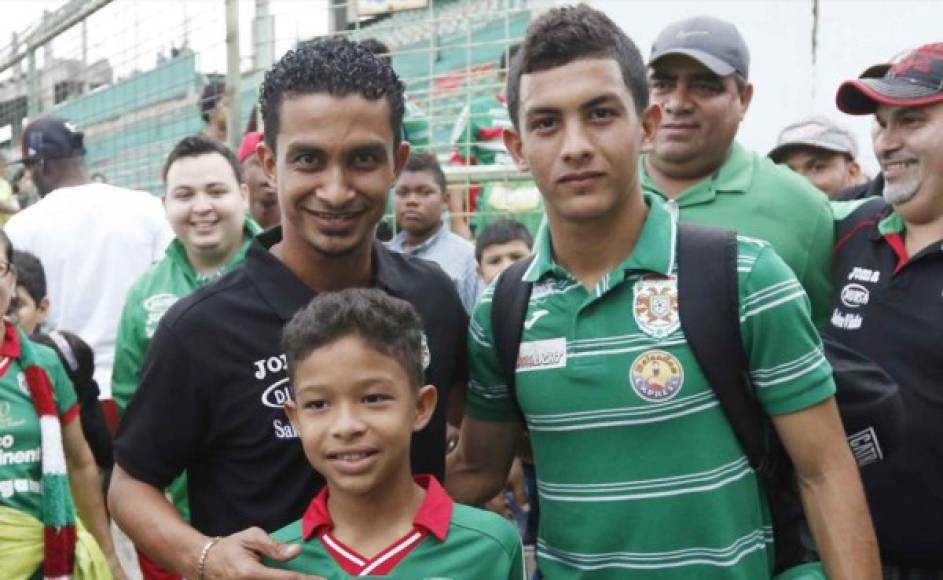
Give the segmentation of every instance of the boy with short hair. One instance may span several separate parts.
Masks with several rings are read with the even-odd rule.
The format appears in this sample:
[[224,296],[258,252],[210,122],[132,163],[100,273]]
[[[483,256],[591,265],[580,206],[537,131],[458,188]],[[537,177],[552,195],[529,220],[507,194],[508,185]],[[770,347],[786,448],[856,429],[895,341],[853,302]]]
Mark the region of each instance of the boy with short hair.
[[473,244],[445,227],[442,218],[448,207],[449,194],[444,173],[435,156],[428,152],[411,153],[394,187],[395,209],[396,222],[401,231],[389,242],[388,247],[393,250],[436,262],[446,273],[455,285],[466,311],[471,312],[479,295],[484,288],[477,272]]
[[513,263],[529,255],[533,245],[533,238],[524,224],[514,219],[500,219],[486,226],[477,236],[475,246],[475,256],[478,263],[478,273],[486,284],[490,284],[497,276]]
[[306,457],[327,483],[299,520],[272,534],[275,541],[301,544],[301,554],[288,562],[266,561],[266,565],[317,574],[331,580],[363,575],[409,578],[442,577],[466,579],[523,579],[522,549],[515,527],[495,514],[453,503],[434,476],[410,474],[410,441],[413,433],[424,428],[436,407],[436,387],[423,384],[423,368],[429,360],[420,318],[408,303],[376,289],[351,289],[320,295],[288,322],[282,341],[292,388],[285,410],[302,443]]
[[14,262],[17,272],[17,278],[16,295],[11,313],[15,316],[16,322],[25,333],[30,336],[40,329],[47,316],[50,302],[47,296],[47,286],[45,272],[41,261],[33,254],[23,251],[14,251]]

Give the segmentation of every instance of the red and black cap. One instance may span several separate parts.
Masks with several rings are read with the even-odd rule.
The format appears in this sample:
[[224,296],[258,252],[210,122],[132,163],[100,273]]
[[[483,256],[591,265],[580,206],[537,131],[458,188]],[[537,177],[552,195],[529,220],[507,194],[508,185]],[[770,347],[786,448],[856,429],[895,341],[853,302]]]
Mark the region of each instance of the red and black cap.
[[890,65],[877,65],[866,70],[859,79],[844,82],[839,88],[836,97],[836,102],[839,109],[848,114],[857,115],[873,114],[880,104],[895,106],[918,107],[943,102],[943,43],[935,43],[921,46],[908,52],[900,59]]

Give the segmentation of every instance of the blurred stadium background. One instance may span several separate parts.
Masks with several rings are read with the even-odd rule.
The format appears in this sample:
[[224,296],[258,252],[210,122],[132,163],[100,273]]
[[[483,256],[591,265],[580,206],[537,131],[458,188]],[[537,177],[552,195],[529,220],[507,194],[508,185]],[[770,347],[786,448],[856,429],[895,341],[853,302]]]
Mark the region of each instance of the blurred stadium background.
[[[320,35],[338,33],[358,39],[374,37],[390,45],[394,66],[406,82],[412,107],[428,122],[430,140],[422,145],[446,161],[453,146],[451,130],[462,109],[479,98],[496,94],[500,86],[494,66],[502,52],[521,37],[536,13],[567,0],[2,0],[0,7],[0,151],[17,158],[17,143],[25,121],[47,111],[73,120],[86,134],[89,170],[118,185],[160,193],[159,169],[166,154],[178,139],[203,127],[197,103],[203,86],[220,79],[238,93],[233,139],[244,132],[264,70],[288,49]],[[897,0],[891,12],[884,1],[854,0],[590,0],[627,30],[645,54],[658,31],[668,23],[689,14],[707,13],[736,22],[751,49],[756,96],[738,137],[746,146],[767,152],[783,126],[809,114],[824,114],[848,125],[858,137],[864,166],[873,173],[877,168],[869,144],[870,119],[842,115],[834,109],[834,92],[841,80],[853,77],[873,63],[884,62],[908,47],[939,40],[938,23],[943,16],[943,3],[938,0]],[[450,181],[496,183],[527,178],[507,166],[449,169]],[[504,198],[513,207],[513,191]],[[469,135],[458,135],[458,141],[470,141]]]
[[[56,3],[33,22],[23,20],[0,50],[0,148],[9,159],[18,157],[19,136],[28,120],[46,112],[68,119],[85,132],[89,174],[100,173],[111,184],[161,193],[160,170],[167,153],[180,138],[202,130],[199,103],[202,88],[213,81],[224,81],[230,91],[230,141],[236,149],[250,119],[264,71],[287,50],[323,34],[344,34],[356,40],[375,38],[389,46],[395,68],[405,83],[414,115],[425,119],[429,137],[420,144],[447,163],[453,148],[453,127],[463,108],[478,98],[499,92],[496,63],[510,44],[521,39],[534,11],[549,2],[536,0],[193,0],[187,1],[71,0]],[[475,176],[476,181],[520,180],[517,170],[506,168]],[[450,181],[468,181],[469,172],[459,168],[451,172]]]

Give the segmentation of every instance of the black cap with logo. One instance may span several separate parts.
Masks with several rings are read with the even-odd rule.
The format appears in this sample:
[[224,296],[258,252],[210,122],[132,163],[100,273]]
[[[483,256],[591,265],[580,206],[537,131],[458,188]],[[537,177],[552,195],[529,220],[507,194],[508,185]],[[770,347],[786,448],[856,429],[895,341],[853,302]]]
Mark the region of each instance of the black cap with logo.
[[21,138],[21,157],[17,162],[27,163],[42,160],[71,158],[85,154],[84,141],[84,134],[66,120],[50,115],[44,115],[30,122],[25,129]]

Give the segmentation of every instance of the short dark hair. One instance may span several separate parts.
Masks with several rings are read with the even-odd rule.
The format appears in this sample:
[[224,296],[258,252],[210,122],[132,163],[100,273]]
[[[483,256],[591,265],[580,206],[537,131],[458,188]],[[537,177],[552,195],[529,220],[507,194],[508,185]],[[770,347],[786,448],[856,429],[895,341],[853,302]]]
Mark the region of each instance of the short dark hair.
[[445,194],[447,190],[446,178],[442,169],[437,159],[433,154],[426,152],[411,153],[403,169],[403,172],[427,172],[431,174],[440,190],[440,193]]
[[259,103],[264,123],[266,145],[274,151],[279,130],[279,114],[284,97],[300,94],[324,93],[337,97],[357,94],[369,100],[386,99],[390,109],[390,121],[395,148],[401,142],[404,110],[404,86],[390,65],[361,45],[345,38],[327,37],[303,44],[296,49],[288,51],[265,75],[260,91]]
[[371,288],[355,288],[319,294],[303,309],[293,316],[283,330],[281,347],[286,354],[289,376],[293,380],[298,365],[313,352],[348,336],[357,336],[371,348],[398,361],[406,372],[412,386],[417,388],[424,383],[423,364],[423,354],[426,348],[420,317],[408,302],[388,295],[379,289]]
[[220,155],[228,162],[232,169],[237,182],[242,184],[242,174],[241,165],[236,156],[228,147],[202,134],[197,134],[184,138],[176,144],[168,156],[162,171],[162,180],[166,182],[167,175],[172,164],[182,158],[196,157],[215,153]]
[[5,251],[5,258],[8,264],[14,265],[14,250],[12,242],[8,236],[3,228],[0,228],[0,244],[4,245]]
[[521,44],[520,42],[509,44],[501,54],[498,65],[500,71],[507,71],[510,62],[513,62],[513,60],[521,48]]
[[533,239],[529,231],[523,223],[513,219],[499,219],[489,224],[477,233],[475,243],[475,251],[476,261],[480,264],[485,249],[493,245],[503,244],[518,240],[524,242],[530,250],[533,245]]
[[226,92],[226,86],[224,82],[219,80],[212,80],[203,87],[199,102],[199,108],[202,120],[208,123],[210,119],[210,115],[217,106],[218,102],[222,99]]
[[584,4],[553,8],[532,22],[529,26],[519,54],[512,61],[507,84],[507,101],[512,122],[517,128],[521,76],[562,66],[579,59],[588,58],[613,58],[619,65],[624,82],[633,98],[636,110],[640,114],[648,105],[648,90],[645,67],[638,48],[630,38],[605,14]]
[[26,292],[34,302],[39,303],[42,299],[47,297],[47,282],[43,266],[40,260],[34,254],[24,251],[14,251],[13,256],[13,264],[15,265],[17,273],[17,286],[22,286]]

